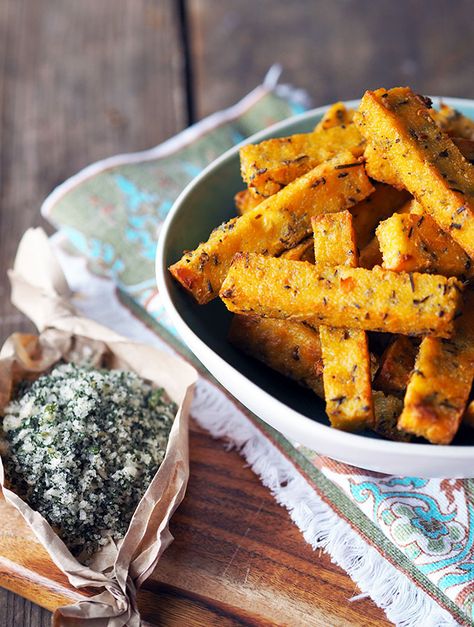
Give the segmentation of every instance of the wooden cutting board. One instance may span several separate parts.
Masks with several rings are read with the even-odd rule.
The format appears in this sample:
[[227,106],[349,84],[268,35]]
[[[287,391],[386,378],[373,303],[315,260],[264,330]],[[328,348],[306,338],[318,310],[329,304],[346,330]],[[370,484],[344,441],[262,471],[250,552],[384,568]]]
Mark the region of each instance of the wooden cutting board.
[[[388,625],[383,613],[368,598],[352,603],[347,600],[359,592],[351,580],[321,552],[314,552],[291,521],[286,511],[278,505],[236,452],[228,452],[193,422],[190,441],[191,475],[186,498],[172,519],[171,528],[175,540],[163,556],[156,570],[139,593],[139,605],[144,619],[156,625],[283,625],[326,626]],[[74,590],[50,559],[16,511],[0,499],[0,585],[50,610],[78,600],[85,593]]]

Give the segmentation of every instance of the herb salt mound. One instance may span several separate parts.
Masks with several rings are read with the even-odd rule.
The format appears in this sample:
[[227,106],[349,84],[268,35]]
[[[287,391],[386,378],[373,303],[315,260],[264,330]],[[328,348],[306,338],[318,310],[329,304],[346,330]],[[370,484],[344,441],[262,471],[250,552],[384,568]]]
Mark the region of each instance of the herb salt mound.
[[63,363],[28,386],[23,385],[16,398],[6,407],[3,428],[7,446],[4,459],[8,480],[29,505],[46,518],[74,555],[85,561],[111,538],[117,541],[125,535],[135,509],[164,458],[168,437],[177,409],[175,404],[167,400],[163,389],[153,387],[134,373],[120,370],[100,370]]

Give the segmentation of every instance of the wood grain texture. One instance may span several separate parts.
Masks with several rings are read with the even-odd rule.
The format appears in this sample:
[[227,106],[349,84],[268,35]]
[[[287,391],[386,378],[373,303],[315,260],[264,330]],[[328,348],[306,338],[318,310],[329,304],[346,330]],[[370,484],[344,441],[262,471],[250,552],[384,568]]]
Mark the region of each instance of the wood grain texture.
[[[139,604],[144,620],[159,625],[297,625],[311,626],[388,625],[381,611],[366,599],[351,604],[347,600],[359,591],[348,577],[321,552],[313,552],[287,514],[259,482],[237,453],[226,451],[221,442],[214,441],[193,423],[191,435],[191,476],[186,497],[170,523],[175,540],[163,556],[157,568],[140,593]],[[0,535],[0,584],[52,610],[61,604],[77,600],[80,596],[70,588],[65,577],[58,571],[19,516],[4,501],[0,501],[0,517],[2,524]],[[15,600],[2,594],[11,606],[9,627],[20,623],[14,621]],[[35,618],[23,613],[24,625],[42,625]],[[28,604],[23,611],[33,611]]]
[[408,84],[420,92],[450,96],[473,97],[472,62],[474,55],[474,43],[471,33],[472,0],[431,0],[428,4],[420,0],[376,0],[299,0],[295,3],[278,0],[240,0],[236,2],[229,0],[188,0],[192,44],[196,108],[199,117],[235,102],[258,84],[272,64],[279,62],[283,69],[282,80],[307,90],[316,106],[340,100],[360,97],[366,89]]
[[91,162],[115,153],[142,150],[160,142],[182,129],[187,121],[182,80],[183,59],[178,38],[179,31],[174,0],[100,0],[0,0],[0,266],[2,273],[0,284],[0,334],[3,338],[14,330],[31,328],[9,303],[9,289],[3,273],[11,264],[19,238],[27,227],[40,223],[39,208],[42,200],[55,186]]

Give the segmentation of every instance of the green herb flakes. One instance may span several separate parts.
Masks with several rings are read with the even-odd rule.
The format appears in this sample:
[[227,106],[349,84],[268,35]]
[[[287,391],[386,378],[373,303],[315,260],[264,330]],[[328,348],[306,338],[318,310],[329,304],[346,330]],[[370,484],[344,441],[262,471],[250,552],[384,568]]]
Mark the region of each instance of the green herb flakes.
[[20,391],[18,397],[7,406],[3,423],[4,436],[7,443],[5,461],[7,477],[14,488],[30,506],[46,518],[73,553],[86,560],[111,538],[118,540],[123,537],[139,501],[164,458],[168,438],[177,407],[167,400],[163,390],[154,388],[134,373],[116,370],[98,370],[71,364],[62,364]]

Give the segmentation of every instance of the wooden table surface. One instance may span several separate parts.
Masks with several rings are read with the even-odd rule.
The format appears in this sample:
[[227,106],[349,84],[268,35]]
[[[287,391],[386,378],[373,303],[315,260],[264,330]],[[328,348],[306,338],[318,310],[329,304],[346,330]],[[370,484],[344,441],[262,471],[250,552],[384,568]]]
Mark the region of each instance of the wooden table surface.
[[[11,307],[5,271],[10,265],[19,239],[25,228],[42,223],[37,210],[41,201],[58,183],[92,161],[115,153],[141,150],[161,142],[194,121],[239,99],[259,83],[272,63],[279,62],[284,67],[283,80],[305,89],[316,105],[360,96],[365,88],[409,84],[422,93],[474,97],[473,71],[472,0],[399,0],[302,0],[292,3],[282,0],[11,0],[0,0],[0,340],[13,331],[32,329],[28,322]],[[224,453],[221,446],[196,430],[192,435],[191,478],[188,493],[171,526],[176,539],[160,565],[165,582],[167,570],[183,566],[183,576],[192,576],[191,566],[213,575],[216,587],[223,569],[235,571],[236,586],[251,564],[255,590],[263,589],[272,578],[306,613],[314,607],[313,620],[289,619],[284,609],[274,617],[265,605],[235,615],[225,600],[233,591],[220,590],[221,601],[210,606],[199,581],[193,594],[183,595],[174,585],[163,584],[139,597],[144,617],[158,625],[314,624],[319,625],[387,625],[383,614],[368,599],[351,604],[346,600],[358,591],[348,577],[323,554],[312,552],[288,517],[235,453]],[[11,593],[0,589],[0,627],[49,625],[50,612]],[[217,457],[235,480],[230,493],[213,474],[208,461]],[[226,519],[212,521],[213,534],[198,524],[204,515],[210,517],[224,497],[226,501]],[[226,529],[243,528],[238,544],[227,541]],[[35,600],[46,605],[39,594]]]

